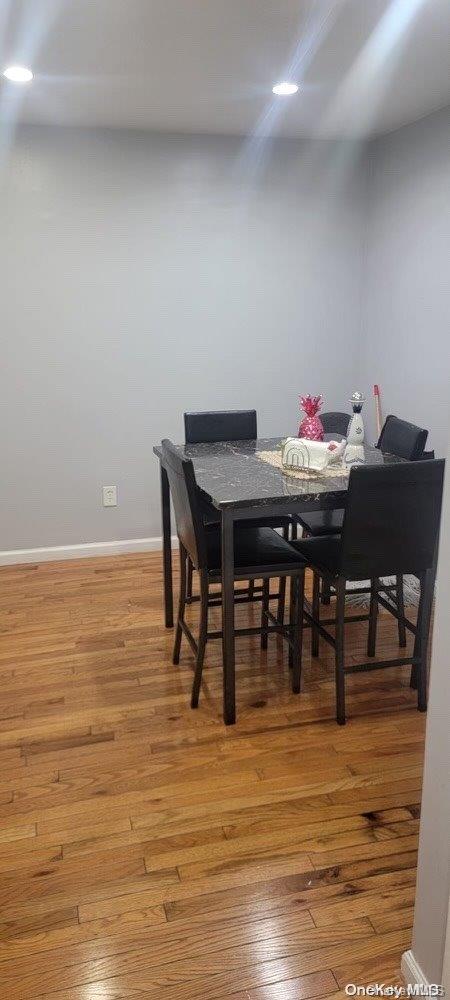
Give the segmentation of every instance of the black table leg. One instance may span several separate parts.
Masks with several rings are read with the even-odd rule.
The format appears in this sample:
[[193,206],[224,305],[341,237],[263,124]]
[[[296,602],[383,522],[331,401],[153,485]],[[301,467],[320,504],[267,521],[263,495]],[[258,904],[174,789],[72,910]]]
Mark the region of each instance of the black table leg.
[[235,646],[234,623],[234,521],[231,513],[222,510],[221,529],[222,557],[222,586],[223,672],[223,718],[226,725],[235,723],[236,716],[235,709]]
[[172,571],[171,530],[170,495],[169,484],[167,472],[160,462],[161,488],[162,535],[163,537],[163,562],[164,596],[165,624],[167,628],[173,628],[173,594]]

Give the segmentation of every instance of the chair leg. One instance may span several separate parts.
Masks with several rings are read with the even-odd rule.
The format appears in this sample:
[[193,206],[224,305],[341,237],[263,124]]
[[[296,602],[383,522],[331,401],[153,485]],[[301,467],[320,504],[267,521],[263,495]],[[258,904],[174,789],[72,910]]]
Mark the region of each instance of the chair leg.
[[207,574],[201,570],[200,577],[200,624],[196,665],[191,697],[191,708],[197,708],[198,704],[205,650],[207,639],[209,590]]
[[417,626],[417,631],[415,647],[415,654],[420,658],[417,667],[418,709],[422,712],[427,710],[427,661],[428,643],[432,608],[434,585],[434,579],[432,571],[429,570],[423,574],[421,581],[421,590]]
[[[419,633],[420,611],[420,595],[419,597],[419,604],[417,616],[415,640],[414,643],[414,657],[419,656]],[[418,668],[416,663],[411,666],[410,679],[410,688],[414,690],[418,690]],[[419,578],[419,582],[420,594],[421,594],[422,585],[421,578]]]
[[345,626],[344,620],[345,616],[346,581],[339,577],[336,586],[336,618],[335,641],[335,670],[336,692],[336,718],[339,725],[344,725],[346,720],[345,713],[345,646],[344,642]]
[[[289,595],[289,624],[292,625],[295,621],[295,604],[296,600],[295,577],[291,576],[289,583],[290,592]],[[294,651],[293,646],[289,643],[288,660],[289,669],[293,669],[294,665]]]
[[254,595],[255,583],[254,579],[248,581],[248,601],[250,602],[254,600]]
[[184,620],[184,616],[186,601],[186,572],[187,554],[180,542],[179,552],[180,564],[180,582],[179,605],[176,629],[173,653],[173,664],[177,665],[179,663],[181,643],[182,633],[182,629],[181,624]]
[[[320,614],[320,578],[318,573],[314,571],[313,578],[312,612],[312,616],[314,620],[319,620]],[[313,657],[318,657],[319,653],[319,632],[313,623],[311,629],[311,653]]]
[[302,654],[303,638],[304,596],[304,571],[296,577],[291,579],[295,589],[295,598],[294,602],[295,616],[291,623],[294,627],[293,667],[292,676],[292,690],[294,694],[299,694],[301,689]]
[[[278,582],[279,584],[278,597],[277,620],[281,625],[284,623],[285,611],[286,583],[286,577],[281,577]],[[289,525],[283,527],[283,537],[285,541],[289,541]]]
[[292,689],[294,686],[294,675],[296,659],[298,655],[298,650],[296,642],[296,630],[298,599],[298,588],[296,576],[290,576],[290,589],[289,632],[289,637],[291,641],[289,645],[289,668],[293,671],[292,682]]
[[193,565],[191,560],[188,556],[187,573],[187,590],[186,597],[189,601],[192,597],[193,585]]
[[376,648],[378,613],[378,593],[379,583],[378,579],[374,578],[371,581],[369,616],[368,641],[367,646],[367,655],[372,657],[375,656]]
[[415,664],[413,664],[411,668],[410,677],[410,688],[416,690],[417,690],[418,686],[417,677],[417,669]]
[[263,584],[261,619],[261,648],[265,650],[268,645],[268,634],[267,630],[268,622],[269,598],[270,586],[270,579],[264,579]]
[[281,626],[284,622],[285,612],[286,582],[286,577],[280,577],[279,580],[279,592],[278,599],[277,620]]
[[[396,577],[396,600],[398,613],[404,617],[405,613],[404,598],[404,587],[403,576],[401,575]],[[405,648],[407,643],[406,640],[406,631],[405,626],[402,621],[398,621],[398,630],[399,646]]]

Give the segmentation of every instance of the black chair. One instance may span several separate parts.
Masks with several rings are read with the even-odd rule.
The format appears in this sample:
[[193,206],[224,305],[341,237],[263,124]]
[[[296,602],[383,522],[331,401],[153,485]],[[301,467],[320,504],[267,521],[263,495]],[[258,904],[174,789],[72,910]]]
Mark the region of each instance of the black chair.
[[420,460],[423,455],[428,435],[428,431],[390,414],[386,419],[376,446],[384,453],[389,453],[413,461]]
[[[429,431],[390,415],[386,419],[376,446],[384,453],[389,453],[410,461],[421,459],[424,455],[424,449]],[[315,536],[334,534],[340,534],[342,528],[344,513],[343,509],[337,509],[332,511],[314,512],[298,519],[305,533],[309,536]],[[338,432],[337,426],[331,428],[331,432]],[[329,416],[325,414],[321,418],[323,424],[323,417]],[[429,453],[433,458],[435,453]],[[340,414],[336,416],[344,416]]]
[[[185,440],[186,444],[212,443],[226,441],[257,440],[257,414],[255,409],[241,410],[184,412]],[[200,495],[200,506],[205,525],[209,527],[216,527],[221,524],[218,510]],[[267,518],[262,517],[255,523],[260,527],[282,528],[285,541],[289,536],[289,528],[292,522],[290,517]],[[286,579],[280,579],[278,616],[280,621],[284,621],[285,590]],[[255,588],[254,580],[250,580],[247,592],[248,601],[251,601],[262,596],[261,588]],[[188,560],[187,600],[190,604],[193,600],[192,591],[192,582],[193,570],[192,563]]]
[[[175,514],[180,550],[180,567],[181,575],[179,605],[173,656],[174,664],[179,662],[182,634],[186,636],[196,658],[196,665],[190,707],[195,708],[198,704],[206,643],[208,639],[222,638],[222,631],[208,632],[208,608],[220,603],[216,594],[210,594],[209,585],[221,582],[221,538],[219,528],[206,528],[198,502],[198,493],[193,465],[169,440],[163,440],[162,445],[165,467],[167,471]],[[292,688],[295,694],[300,691],[301,673],[301,656],[304,590],[304,560],[275,530],[265,527],[242,527],[236,526],[234,539],[235,581],[248,580],[256,577],[264,580],[264,594],[260,627],[236,629],[234,635],[248,635],[261,634],[261,646],[266,648],[268,633],[275,631],[286,639],[290,648],[290,662],[292,666]],[[188,557],[200,575],[200,627],[197,643],[185,620],[187,569]],[[289,625],[281,625],[269,610],[270,578],[275,577],[291,577],[291,613]],[[241,599],[238,592],[235,596],[236,601]]]
[[257,417],[256,410],[251,410],[188,412],[184,412],[185,442],[190,444],[226,441],[255,440],[257,436]]
[[324,412],[326,413],[319,414],[322,425],[326,434],[338,434],[343,437],[347,437],[348,429],[351,417],[350,414],[337,411]]
[[[418,709],[425,712],[427,701],[427,650],[434,585],[434,571],[439,530],[444,470],[444,460],[433,460],[395,465],[359,467],[351,469],[346,510],[341,536],[325,536],[298,540],[290,543],[312,569],[314,574],[312,610],[304,613],[312,628],[312,655],[317,657],[319,650],[319,636],[325,638],[335,649],[337,720],[339,724],[345,724],[345,674],[382,668],[412,664],[412,685],[418,687]],[[344,634],[346,582],[371,579],[371,592],[367,654],[371,657],[375,656],[378,606],[382,606],[416,636],[413,655],[386,661],[368,661],[345,668]],[[406,619],[379,580],[382,576],[416,575],[420,582],[420,600],[416,626]],[[320,621],[319,578],[325,579],[336,591],[336,621]],[[335,624],[335,638],[325,628],[325,624]]]
[[[424,457],[424,449],[428,435],[428,431],[390,414],[386,419],[376,446],[384,453],[389,453],[409,461],[414,461]],[[339,535],[342,530],[344,515],[343,508],[334,510],[314,512],[298,519],[305,535],[314,537],[326,535]],[[396,579],[394,587],[396,593],[399,612],[404,616],[404,591],[403,580],[401,576]],[[400,646],[404,647],[406,643],[406,635],[404,627],[400,619],[398,629]],[[330,590],[324,585],[322,599],[324,604],[330,604]],[[429,453],[430,457],[434,457],[434,453]]]

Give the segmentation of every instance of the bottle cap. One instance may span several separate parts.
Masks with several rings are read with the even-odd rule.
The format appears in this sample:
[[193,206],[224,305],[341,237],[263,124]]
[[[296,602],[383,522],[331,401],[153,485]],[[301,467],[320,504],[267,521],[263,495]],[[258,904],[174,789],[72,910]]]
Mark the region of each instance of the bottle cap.
[[350,398],[349,402],[352,404],[363,404],[365,400],[363,393],[359,391],[355,391]]

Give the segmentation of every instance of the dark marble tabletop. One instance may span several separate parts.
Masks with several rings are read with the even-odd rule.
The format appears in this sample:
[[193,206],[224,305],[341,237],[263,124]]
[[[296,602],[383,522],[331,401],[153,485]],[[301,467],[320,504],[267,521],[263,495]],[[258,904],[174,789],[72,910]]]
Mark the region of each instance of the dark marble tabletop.
[[[192,459],[198,486],[210,501],[219,509],[291,504],[298,501],[299,505],[311,505],[326,499],[339,505],[340,500],[345,506],[345,496],[348,486],[348,476],[332,477],[311,474],[306,481],[292,477],[257,457],[257,452],[276,450],[280,447],[281,438],[234,442],[230,441],[178,446],[185,456]],[[384,454],[376,448],[364,445],[366,464],[391,464],[403,461],[395,456]],[[155,446],[153,452],[161,459],[161,446]]]

